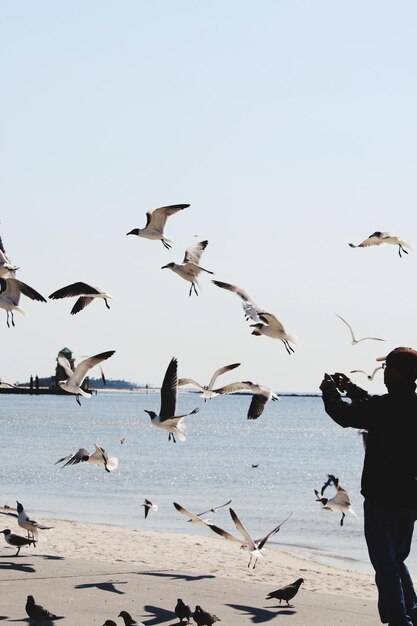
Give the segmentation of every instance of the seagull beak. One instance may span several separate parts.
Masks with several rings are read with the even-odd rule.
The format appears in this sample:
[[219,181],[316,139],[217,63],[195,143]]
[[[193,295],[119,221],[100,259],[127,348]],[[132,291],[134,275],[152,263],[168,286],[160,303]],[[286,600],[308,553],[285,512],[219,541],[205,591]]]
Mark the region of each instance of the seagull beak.
[[164,265],[166,266],[162,266],[161,269],[164,269],[168,267],[168,265]]

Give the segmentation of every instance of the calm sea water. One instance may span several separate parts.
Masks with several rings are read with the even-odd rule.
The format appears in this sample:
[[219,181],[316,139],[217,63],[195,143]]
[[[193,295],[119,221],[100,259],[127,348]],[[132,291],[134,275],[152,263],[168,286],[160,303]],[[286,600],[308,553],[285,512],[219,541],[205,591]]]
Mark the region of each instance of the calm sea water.
[[[205,402],[195,394],[180,394],[179,406],[183,413],[198,405],[201,412],[186,418],[189,435],[186,442],[169,443],[167,433],[153,427],[144,409],[159,410],[159,393],[105,392],[83,401],[80,408],[72,396],[0,396],[1,451],[0,462],[0,504],[14,506],[17,498],[35,519],[62,518],[91,523],[101,523],[167,532],[211,535],[208,529],[190,524],[172,507],[175,500],[196,514],[232,499],[232,506],[253,536],[261,537],[289,514],[293,513],[273,542],[281,547],[332,564],[370,571],[363,534],[362,498],[359,491],[363,454],[362,441],[355,430],[338,428],[325,414],[320,397],[282,397],[280,401],[268,404],[262,416],[256,422],[245,419],[250,398],[243,396],[222,396]],[[341,528],[339,513],[323,511],[313,492],[324,484],[328,473],[335,474],[349,491],[358,519],[349,514]],[[95,441],[120,460],[118,469],[110,474],[102,468],[83,464],[62,468],[54,461],[83,447],[93,452]],[[214,523],[236,534],[227,506],[211,517]],[[159,508],[145,519],[142,504],[145,497],[158,504]],[[415,549],[409,560],[413,572],[417,572]]]

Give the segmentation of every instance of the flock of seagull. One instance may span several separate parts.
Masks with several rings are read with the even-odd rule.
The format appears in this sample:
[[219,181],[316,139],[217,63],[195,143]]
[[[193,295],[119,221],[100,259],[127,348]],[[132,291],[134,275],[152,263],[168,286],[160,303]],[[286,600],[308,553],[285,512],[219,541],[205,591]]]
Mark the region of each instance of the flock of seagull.
[[[168,364],[161,387],[159,412],[146,410],[153,426],[166,431],[173,442],[186,440],[187,432],[184,418],[199,411],[198,406],[184,414],[177,414],[178,387],[190,385],[200,390],[205,401],[219,395],[243,392],[252,394],[246,418],[254,420],[261,416],[266,404],[280,399],[270,388],[250,381],[242,381],[215,387],[218,377],[239,367],[241,363],[234,363],[221,367],[214,372],[208,384],[204,385],[191,378],[178,378],[178,362],[174,356]],[[235,294],[240,300],[246,320],[251,322],[252,334],[281,340],[288,355],[292,354],[297,343],[297,336],[288,333],[278,318],[257,305],[245,290],[233,284],[212,280],[215,286]],[[247,550],[250,555],[248,566],[255,568],[257,560],[263,556],[263,549],[268,540],[278,532],[291,514],[262,538],[254,540],[233,509],[229,507],[229,513],[240,536],[235,536],[202,517],[230,504],[230,501],[196,515],[174,501],[174,507],[191,522],[205,525],[215,533]],[[15,327],[14,312],[24,313],[19,304],[22,295],[39,302],[47,301],[40,293],[15,277],[20,268],[9,261],[0,236],[0,308],[6,311],[6,325]],[[74,395],[80,405],[80,397],[88,398],[92,396],[82,388],[84,380],[92,368],[100,365],[115,353],[113,349],[83,359],[74,369],[62,354],[57,359],[68,378],[58,382],[62,390]],[[169,262],[160,269],[169,269],[190,284],[189,295],[199,296],[200,286],[198,280],[201,273],[213,275],[212,271],[201,266],[200,260],[208,244],[206,239],[187,248],[182,263]],[[144,228],[135,228],[126,234],[161,242],[169,251],[173,243],[164,233],[168,218],[189,207],[189,204],[176,204],[155,209],[146,213],[147,220]],[[110,293],[80,280],[50,293],[49,299],[78,298],[70,311],[71,316],[77,314],[97,299],[102,299],[109,310]],[[2,513],[16,516],[18,525],[27,531],[27,537],[17,535],[7,528],[1,531],[7,543],[17,549],[16,557],[23,546],[36,546],[38,531],[51,528],[35,521],[28,516],[21,503],[17,501],[17,508],[4,507]],[[341,526],[347,512],[356,515],[352,508],[349,494],[331,473],[320,491],[315,490],[316,499],[325,509],[342,512]],[[94,453],[82,448],[76,452],[60,458],[56,463],[63,463],[62,467],[83,463],[103,466],[108,473],[118,468],[118,459],[110,456],[100,445],[94,443]],[[363,248],[387,243],[397,245],[400,258],[412,246],[392,233],[376,231],[358,245],[348,244],[353,248]],[[211,624],[220,620],[197,605],[194,612],[179,598],[175,612],[180,621],[192,619],[199,625]],[[44,620],[58,618],[35,602],[33,596],[27,597],[26,611],[28,616],[40,623]],[[287,601],[287,606],[303,582],[302,578],[271,593],[266,597]],[[365,340],[384,341],[380,338],[368,336],[357,339],[349,323],[342,316],[335,314],[348,327],[353,345]],[[127,626],[141,625],[123,610],[119,615]],[[150,511],[158,511],[157,505],[146,499],[143,505],[146,519]],[[370,375],[363,370],[351,371],[365,374],[370,381],[382,367],[377,367]],[[331,484],[337,492],[331,499],[323,494]],[[107,620],[103,626],[115,626],[114,620]]]

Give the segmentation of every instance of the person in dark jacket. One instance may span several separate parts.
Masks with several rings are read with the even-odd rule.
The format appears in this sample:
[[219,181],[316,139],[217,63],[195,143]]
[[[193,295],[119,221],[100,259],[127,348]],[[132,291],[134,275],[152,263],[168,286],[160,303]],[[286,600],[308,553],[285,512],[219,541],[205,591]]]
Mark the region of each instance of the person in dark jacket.
[[[392,626],[417,626],[417,598],[409,571],[404,562],[410,551],[415,521],[417,517],[417,399],[415,382],[417,378],[417,351],[410,348],[399,347],[377,360],[384,360],[384,382],[389,393],[379,396],[371,396],[342,373],[326,374],[320,386],[326,412],[340,426],[368,430],[368,435],[361,484],[361,492],[364,497],[364,530],[370,559],[375,571],[375,579],[378,590],[378,607],[381,621]],[[351,402],[346,402],[340,395],[345,392]]]

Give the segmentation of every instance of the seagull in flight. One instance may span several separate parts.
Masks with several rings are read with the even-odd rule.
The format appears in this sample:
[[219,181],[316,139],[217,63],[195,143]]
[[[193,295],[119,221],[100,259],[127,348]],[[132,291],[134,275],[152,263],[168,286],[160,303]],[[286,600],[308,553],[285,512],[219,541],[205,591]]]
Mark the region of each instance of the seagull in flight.
[[[187,517],[189,522],[202,525],[211,526],[210,520],[209,519],[205,519],[191,512],[187,509],[179,504],[175,502],[173,502],[174,507],[183,515]],[[208,512],[207,510],[205,513]]]
[[356,345],[362,341],[366,340],[370,340],[385,341],[384,339],[373,337],[364,337],[360,339],[356,339],[352,328],[348,322],[346,320],[336,313],[335,314],[349,329],[352,339],[352,345]]
[[23,282],[14,278],[8,278],[0,277],[0,308],[6,310],[7,316],[7,326],[10,328],[9,315],[11,319],[11,325],[15,327],[14,318],[14,310],[24,315],[26,313],[18,306],[21,294],[22,294],[34,301],[46,302],[46,299],[34,289]]
[[204,392],[200,395],[206,399],[214,397],[218,394],[213,391],[214,384],[219,376],[240,366],[240,363],[234,363],[220,368],[215,371],[208,385],[204,386],[197,382],[193,379],[189,378],[180,378],[178,381],[178,386],[182,386],[190,384],[202,390]]
[[[329,473],[328,479],[321,489],[320,494],[316,489],[314,492],[316,496],[316,501],[322,502],[323,509],[342,512],[342,516],[340,525],[343,526],[345,516],[347,512],[352,513],[356,518],[357,516],[351,506],[351,501],[348,493],[339,483],[339,479]],[[336,487],[336,493],[334,497],[330,499],[323,496],[325,489],[332,484]]]
[[249,391],[253,394],[247,415],[247,419],[257,419],[262,414],[266,404],[270,400],[275,401],[280,398],[268,387],[256,384],[249,381],[243,381],[241,382],[237,382],[212,390],[217,394],[228,394],[243,391]]
[[161,240],[165,248],[170,249],[172,246],[172,241],[165,237],[164,232],[164,228],[168,217],[190,206],[190,204],[177,204],[161,207],[153,210],[146,213],[147,221],[145,228],[142,229],[136,228],[127,233],[127,235],[136,235],[139,237],[155,240]]
[[118,467],[118,459],[115,457],[109,457],[105,449],[97,444],[94,444],[95,449],[94,453],[90,454],[89,451],[84,448],[79,449],[75,454],[66,456],[58,460],[55,464],[57,464],[66,461],[62,468],[67,466],[85,462],[86,463],[96,465],[103,465],[106,471],[110,472],[114,470]]
[[140,505],[144,507],[144,511],[145,519],[146,519],[150,510],[156,511],[158,510],[158,506],[157,505],[152,503],[151,501],[145,498],[144,504]]
[[7,278],[14,277],[16,272],[19,268],[11,264],[6,254],[3,243],[0,236],[0,277]]
[[351,370],[350,373],[362,373],[371,381],[373,380],[375,375],[378,371],[383,369],[383,367],[381,366],[376,367],[371,374],[369,374],[363,370]]
[[412,249],[412,246],[403,240],[393,233],[387,232],[376,231],[369,236],[369,237],[359,244],[357,245],[350,243],[348,245],[353,248],[362,247],[366,247],[380,245],[384,243],[398,245],[398,253],[401,258],[402,256],[401,252],[408,254],[406,248]]
[[91,369],[105,360],[111,357],[116,351],[112,350],[95,355],[83,360],[76,366],[75,370],[73,370],[67,358],[62,355],[58,355],[58,362],[63,368],[68,376],[68,380],[58,381],[58,383],[63,390],[76,395],[77,404],[81,405],[79,398],[80,395],[86,398],[91,398],[91,393],[86,392],[82,389],[82,385],[86,376]]
[[177,360],[174,356],[168,365],[161,389],[161,406],[159,416],[154,411],[144,410],[150,416],[152,425],[165,430],[169,432],[168,440],[172,439],[175,444],[177,436],[180,441],[185,441],[187,432],[184,418],[188,415],[196,414],[199,410],[198,406],[190,412],[182,415],[176,415],[176,410],[178,391],[177,366],[178,365]]
[[273,338],[280,339],[284,344],[286,350],[289,355],[295,351],[290,344],[296,344],[297,340],[295,336],[290,335],[286,332],[282,323],[278,320],[274,314],[265,311],[256,305],[247,292],[237,286],[224,282],[213,280],[212,282],[219,287],[231,291],[240,297],[244,311],[245,319],[256,322],[250,326],[256,329],[251,333],[256,336],[264,335]]
[[209,525],[212,530],[226,539],[240,544],[242,548],[250,552],[250,557],[248,567],[251,565],[252,559],[254,559],[253,569],[255,568],[258,558],[263,557],[262,550],[268,540],[279,531],[282,525],[291,517],[292,513],[266,535],[263,538],[254,540],[246,529],[233,509],[229,507],[229,511],[233,521],[237,529],[242,535],[243,539],[238,538],[224,530],[214,525]]
[[110,309],[110,307],[107,300],[112,298],[111,295],[98,288],[92,286],[84,282],[77,282],[57,290],[50,295],[48,299],[60,299],[68,297],[80,296],[75,303],[70,313],[72,316],[83,309],[97,298],[103,298],[107,308]]
[[214,273],[200,266],[199,263],[201,256],[208,244],[207,239],[187,248],[182,264],[177,264],[173,262],[164,265],[161,269],[168,268],[185,280],[191,283],[189,294],[190,297],[193,291],[198,297],[197,285],[199,288],[198,278],[199,274],[203,271],[210,274]]

